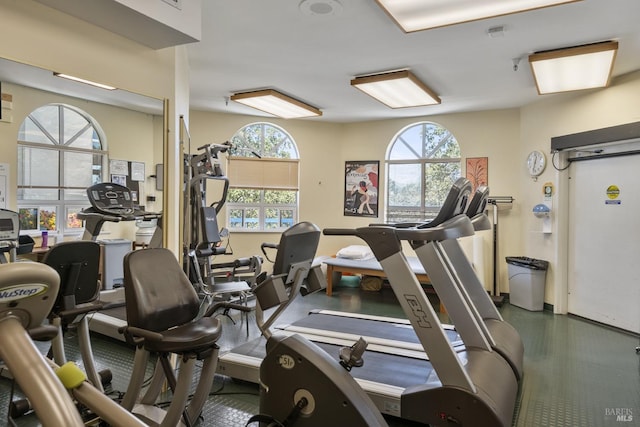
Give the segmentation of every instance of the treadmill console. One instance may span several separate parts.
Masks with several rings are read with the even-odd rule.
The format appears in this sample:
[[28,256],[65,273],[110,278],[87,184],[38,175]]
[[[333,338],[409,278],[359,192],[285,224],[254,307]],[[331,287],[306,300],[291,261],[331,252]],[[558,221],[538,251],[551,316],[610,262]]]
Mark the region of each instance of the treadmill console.
[[87,194],[90,202],[93,208],[97,211],[104,214],[118,216],[127,215],[131,215],[135,212],[131,191],[126,187],[118,184],[110,183],[100,183],[87,188]]
[[17,242],[19,238],[19,224],[18,213],[8,210],[4,209],[0,209],[0,241],[13,241]]

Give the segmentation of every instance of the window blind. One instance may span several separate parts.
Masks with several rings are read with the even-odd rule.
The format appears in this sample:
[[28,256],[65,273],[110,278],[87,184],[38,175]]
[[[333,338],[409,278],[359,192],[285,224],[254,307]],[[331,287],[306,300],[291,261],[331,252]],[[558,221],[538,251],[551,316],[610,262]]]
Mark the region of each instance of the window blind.
[[299,159],[252,158],[240,157],[229,157],[227,164],[227,176],[229,180],[231,188],[250,188],[267,189],[290,190],[298,190],[298,181]]

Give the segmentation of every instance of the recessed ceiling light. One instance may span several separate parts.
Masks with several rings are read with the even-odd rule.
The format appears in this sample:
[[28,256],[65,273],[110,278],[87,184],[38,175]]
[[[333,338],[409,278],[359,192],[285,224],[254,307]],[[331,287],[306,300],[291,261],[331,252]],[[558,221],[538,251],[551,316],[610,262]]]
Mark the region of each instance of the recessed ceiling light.
[[343,7],[339,1],[335,0],[304,0],[299,4],[299,8],[302,13],[308,16],[333,16],[341,14]]

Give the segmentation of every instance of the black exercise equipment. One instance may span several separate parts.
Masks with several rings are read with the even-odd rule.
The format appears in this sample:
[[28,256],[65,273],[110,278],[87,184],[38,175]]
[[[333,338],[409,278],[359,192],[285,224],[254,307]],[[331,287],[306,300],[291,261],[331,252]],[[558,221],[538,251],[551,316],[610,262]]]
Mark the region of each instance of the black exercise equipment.
[[[459,338],[450,328],[454,326],[456,331],[462,335],[462,340],[472,344],[479,342],[483,346],[486,342],[510,364],[518,380],[522,377],[523,371],[524,346],[518,332],[502,318],[468,260],[457,239],[446,239],[434,244],[440,248],[442,261],[448,270],[446,280],[455,280],[456,293],[440,292],[441,303],[445,305],[454,325],[444,325],[450,340],[455,348]],[[398,353],[407,349],[414,349],[418,339],[414,331],[404,330],[399,334],[397,326],[404,321],[385,318],[384,321],[366,316],[360,316],[356,313],[344,313],[324,311],[312,312],[309,319],[302,319],[286,327],[287,330],[330,337],[351,334],[365,336],[367,340],[398,349]],[[433,221],[425,223],[393,224],[395,228],[404,229],[412,228],[427,229],[439,225],[448,218],[464,213],[469,217],[474,231],[491,230],[491,224],[485,212],[489,196],[489,188],[485,186],[478,187],[467,205],[471,190],[471,184],[463,177],[453,185],[439,214]],[[410,241],[415,250],[428,242]],[[418,250],[416,254],[426,269],[426,265]],[[392,334],[396,335],[394,343]]]
[[[83,240],[91,240],[95,241],[99,235],[105,222],[112,222],[146,220],[161,219],[162,215],[161,213],[152,212],[140,210],[134,202],[134,198],[129,188],[115,183],[99,183],[89,187],[86,191],[91,206],[80,211],[77,215],[79,219],[85,221],[85,230],[83,236]],[[161,220],[159,220],[158,225],[149,245],[151,247],[162,247],[162,233]]]
[[[111,382],[112,376],[110,370],[97,371],[92,349],[87,316],[102,309],[102,305],[98,300],[100,286],[99,275],[100,248],[98,243],[91,241],[70,241],[59,243],[50,248],[42,262],[55,270],[60,278],[60,288],[53,307],[48,316],[49,324],[56,328],[58,333],[51,341],[52,345],[49,354],[57,365],[63,366],[67,361],[63,340],[65,332],[70,328],[75,328],[84,369],[90,381],[98,391],[104,392],[104,385]],[[23,400],[12,402],[11,412],[14,419],[31,409],[31,403]]]
[[[16,261],[17,251],[20,244],[19,227],[19,217],[17,212],[5,209],[0,209],[0,264],[4,264]],[[33,246],[33,240],[31,239],[30,250]]]
[[[160,426],[195,425],[210,391],[216,369],[219,348],[216,343],[221,333],[221,325],[218,319],[211,316],[213,310],[199,318],[200,301],[194,288],[172,252],[162,247],[129,252],[124,258],[124,273],[127,326],[122,329],[127,341],[136,346],[134,364],[129,385],[122,402],[123,406],[138,416]],[[166,379],[172,392],[171,404],[166,411],[155,405]],[[144,381],[147,364],[152,354],[157,356],[157,363],[149,385],[144,395],[139,397]],[[190,398],[189,393],[197,360],[203,362],[195,392]],[[179,355],[179,374],[176,378],[169,354]]]
[[[222,244],[222,238],[217,216],[226,202],[229,185],[229,180],[223,172],[219,156],[232,148],[229,142],[222,144],[207,144],[197,148],[198,154],[185,154],[184,159],[185,182],[186,190],[184,194],[184,268],[202,300],[201,312],[205,312],[214,304],[221,301],[226,301],[230,303],[223,313],[233,320],[229,315],[229,307],[240,306],[248,307],[247,302],[255,285],[255,279],[261,271],[262,259],[257,256],[237,259],[226,262],[213,262],[214,258],[225,255],[231,255]],[[216,185],[215,192],[210,191],[212,185]],[[215,200],[211,203],[212,193],[216,195]],[[245,315],[248,336],[248,321]],[[242,309],[243,314],[249,311]]]
[[43,427],[78,427],[86,426],[77,409],[75,400],[88,408],[109,425],[128,427],[146,427],[139,420],[89,383],[83,373],[76,367],[68,363],[62,367],[43,357],[32,340],[46,341],[51,339],[59,332],[55,326],[43,324],[55,303],[59,288],[59,276],[55,270],[43,263],[19,262],[0,266],[0,335],[3,343],[12,345],[0,345],[0,357],[7,366],[11,374],[31,403]]
[[59,243],[50,248],[42,262],[57,271],[60,277],[60,290],[53,308],[49,316],[50,323],[59,329],[58,335],[52,342],[52,348],[53,360],[60,366],[67,362],[64,348],[63,337],[64,331],[71,327],[75,327],[84,368],[91,383],[100,391],[104,391],[103,386],[111,381],[111,373],[107,370],[97,372],[92,349],[89,330],[88,316],[102,309],[103,305],[99,300],[100,282],[99,278],[100,248],[98,243],[91,241],[69,241]]

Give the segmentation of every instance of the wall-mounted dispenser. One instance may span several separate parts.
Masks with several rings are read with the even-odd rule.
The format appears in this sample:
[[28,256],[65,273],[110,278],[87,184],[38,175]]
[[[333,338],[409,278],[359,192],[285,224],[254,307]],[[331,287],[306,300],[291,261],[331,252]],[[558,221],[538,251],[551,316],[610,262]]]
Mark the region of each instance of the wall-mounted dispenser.
[[533,207],[533,213],[537,218],[541,218],[543,222],[542,229],[542,233],[552,233],[551,220],[551,210],[550,206],[544,203],[540,203]]

